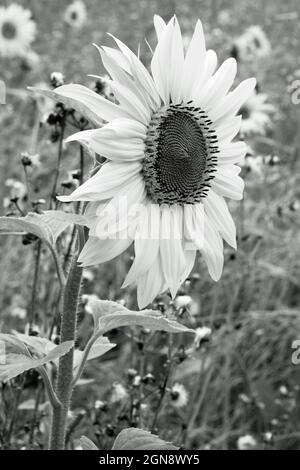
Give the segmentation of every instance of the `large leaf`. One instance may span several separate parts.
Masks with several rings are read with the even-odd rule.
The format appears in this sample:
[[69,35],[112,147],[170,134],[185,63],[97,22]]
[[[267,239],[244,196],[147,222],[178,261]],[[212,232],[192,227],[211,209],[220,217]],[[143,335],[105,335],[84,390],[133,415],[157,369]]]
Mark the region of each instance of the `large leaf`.
[[100,300],[93,300],[90,306],[93,314],[96,329],[99,329],[103,334],[110,330],[125,326],[140,326],[155,331],[164,331],[172,333],[178,333],[187,332],[194,333],[194,330],[190,329],[174,320],[168,318],[157,311],[151,310],[131,311],[117,302],[98,299]]
[[71,213],[66,213],[62,211],[46,211],[41,214],[33,213],[29,213],[24,217],[0,217],[0,234],[23,234],[27,232],[31,233],[41,239],[52,245],[54,245],[59,235],[69,226],[74,224],[83,225],[88,225],[87,217]]
[[38,368],[50,362],[54,362],[59,358],[69,352],[74,345],[74,341],[67,341],[57,346],[53,345],[54,347],[46,354],[42,355],[41,344],[39,342],[36,349],[34,342],[30,341],[24,342],[20,339],[16,337],[16,342],[12,342],[13,335],[0,334],[0,340],[5,347],[0,349],[2,350],[0,368],[0,381],[7,381],[19,375],[28,370]]
[[80,439],[80,442],[83,450],[99,450],[95,444],[88,438],[86,436],[82,436]]
[[122,430],[116,438],[112,448],[112,450],[178,450],[179,448],[170,443],[160,439],[158,436],[154,435],[147,431],[141,429],[135,428],[129,428]]
[[[68,108],[73,109],[79,113],[87,119],[96,127],[103,125],[103,123],[99,117],[88,107],[79,101],[73,99],[65,96],[61,94],[55,90],[50,90],[33,87],[29,87],[29,90],[33,91],[46,97],[52,99],[57,102],[62,103]],[[93,93],[91,89],[91,94]]]

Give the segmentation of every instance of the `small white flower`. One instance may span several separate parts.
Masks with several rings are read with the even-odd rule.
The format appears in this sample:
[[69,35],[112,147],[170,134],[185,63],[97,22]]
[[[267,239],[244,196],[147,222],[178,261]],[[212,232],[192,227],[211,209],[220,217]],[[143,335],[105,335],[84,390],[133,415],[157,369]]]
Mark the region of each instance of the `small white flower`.
[[261,59],[266,57],[270,54],[271,50],[271,46],[269,41],[266,35],[260,26],[251,26],[239,37],[235,41],[235,46],[237,49],[239,58],[245,61],[250,61],[256,59]]
[[113,385],[113,389],[111,397],[111,402],[113,403],[122,402],[126,400],[128,396],[128,393],[124,386],[120,383],[116,382]]
[[65,81],[65,79],[64,75],[60,72],[52,72],[50,76],[50,79],[51,83],[55,88],[60,86],[64,85]]
[[209,338],[212,332],[212,329],[208,327],[205,326],[203,327],[196,328],[195,333],[195,337],[194,342],[196,346],[196,348],[199,348],[202,341]]
[[87,16],[87,12],[86,7],[83,1],[79,0],[75,0],[74,2],[69,5],[65,11],[64,17],[64,21],[72,27],[74,28],[78,28],[78,29],[82,27],[86,21]]
[[27,192],[27,189],[25,185],[21,182],[12,178],[10,178],[5,181],[5,186],[9,188],[10,190],[10,199],[16,198],[18,199],[22,199],[26,196]]
[[239,450],[250,450],[256,446],[257,445],[257,441],[255,440],[253,436],[249,435],[246,435],[239,437],[237,442],[237,446]]
[[171,402],[174,407],[179,408],[185,407],[188,401],[188,393],[186,389],[183,385],[179,383],[175,383],[171,389],[170,392]]
[[84,304],[85,311],[90,314],[93,315],[93,310],[94,302],[97,301],[98,303],[99,299],[98,296],[97,296],[93,294],[85,294],[83,295],[82,296],[82,300]]
[[94,406],[95,409],[97,410],[101,410],[105,405],[105,403],[101,400],[96,400]]
[[141,383],[141,377],[140,375],[136,375],[133,380],[132,383],[134,387],[139,387]]
[[280,394],[285,396],[288,395],[288,390],[286,386],[282,385],[279,387],[279,390]]
[[187,308],[191,305],[193,301],[191,297],[187,295],[180,295],[175,298],[175,304],[177,308]]
[[11,312],[11,316],[14,317],[21,319],[25,319],[27,314],[27,312],[25,308],[19,307],[14,307]]
[[268,95],[254,91],[248,100],[244,104],[241,108],[240,113],[243,118],[240,129],[240,133],[242,137],[253,135],[265,135],[267,130],[272,127],[272,122],[270,116],[274,114],[276,110],[274,106],[268,103]]
[[83,272],[83,276],[82,274],[83,279],[89,282],[92,282],[93,281],[95,276],[94,277],[94,273],[90,270],[86,269]]

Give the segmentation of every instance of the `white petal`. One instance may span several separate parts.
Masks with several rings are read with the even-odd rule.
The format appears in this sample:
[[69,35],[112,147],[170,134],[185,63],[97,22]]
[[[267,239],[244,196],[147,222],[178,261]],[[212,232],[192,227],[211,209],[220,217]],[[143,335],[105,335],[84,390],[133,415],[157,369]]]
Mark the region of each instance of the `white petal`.
[[222,272],[224,260],[223,251],[223,245],[221,237],[213,226],[208,217],[206,215],[204,223],[204,244],[202,252],[205,261],[207,265],[208,269],[210,275],[214,281],[218,281],[220,279]]
[[122,287],[124,287],[136,281],[139,276],[149,270],[157,256],[159,248],[160,211],[159,205],[153,204],[148,204],[143,210],[137,223],[137,228],[134,245],[135,247],[135,258]]
[[159,40],[162,34],[166,27],[166,23],[165,22],[162,18],[162,17],[158,15],[154,15],[154,25],[157,37],[158,41]]
[[231,92],[225,97],[210,111],[209,116],[212,121],[216,121],[224,118],[228,116],[232,116],[236,114],[244,102],[248,99],[256,85],[256,80],[253,78],[242,81],[235,90]]
[[137,281],[137,297],[138,305],[140,309],[144,308],[155,299],[155,297],[164,291],[167,287],[164,278],[162,270],[161,265],[160,255],[158,254],[153,263],[150,269],[144,274],[139,277]]
[[233,220],[226,203],[222,196],[220,196],[212,190],[210,190],[204,200],[204,205],[205,211],[207,215],[210,219],[215,227],[220,233],[221,235],[229,245],[236,249],[236,228]]
[[222,123],[222,124],[216,127],[216,131],[218,138],[219,143],[222,145],[229,142],[237,135],[240,130],[242,120],[242,116],[235,116],[231,118],[230,118]]
[[54,90],[56,94],[76,101],[87,107],[90,111],[97,115],[100,118],[106,121],[110,121],[116,118],[121,117],[129,117],[128,113],[127,113],[119,106],[115,104],[104,98],[98,94],[84,86],[80,85],[72,84],[64,85]]
[[130,63],[131,73],[140,87],[144,90],[154,103],[157,107],[160,103],[160,99],[154,84],[152,78],[142,63],[136,55],[122,42],[118,39],[113,36],[113,38],[124,55]]
[[204,33],[203,32],[202,24],[200,20],[198,20],[191,40],[187,51],[184,63],[184,74],[182,90],[182,96],[184,101],[189,101],[191,94],[191,90],[195,88],[200,82],[204,75],[205,71],[206,50]]
[[217,171],[215,178],[211,182],[211,186],[214,191],[218,194],[222,196],[230,198],[236,200],[241,200],[243,196],[244,185],[244,181],[238,176],[226,170],[223,171],[223,165]]
[[183,211],[181,206],[174,206],[168,207],[161,207],[161,228],[160,251],[163,273],[167,284],[170,289],[172,297],[174,298],[180,285],[185,267],[185,260],[183,250],[182,229],[183,231],[182,220],[182,213]]
[[237,64],[235,59],[229,58],[223,63],[215,74],[209,79],[207,83],[204,87],[198,99],[195,99],[195,103],[200,105],[202,107],[207,111],[208,111],[214,106],[218,104],[220,100],[224,97],[232,85],[237,71]]
[[237,142],[236,142],[225,145],[220,145],[219,149],[220,151],[219,155],[218,156],[218,163],[221,165],[226,165],[235,163],[239,163],[244,157],[245,156],[247,151],[247,147],[245,143],[241,141]]
[[119,255],[127,249],[132,243],[132,239],[125,238],[125,235],[124,238],[99,240],[98,238],[94,237],[90,237],[84,247],[79,256],[78,261],[83,267],[91,266],[106,262],[114,258]]
[[59,196],[58,199],[63,202],[80,201],[99,201],[111,198],[126,184],[138,177],[141,170],[141,166],[139,162],[126,163],[110,162],[106,162],[97,173],[76,189],[73,193],[68,196]]

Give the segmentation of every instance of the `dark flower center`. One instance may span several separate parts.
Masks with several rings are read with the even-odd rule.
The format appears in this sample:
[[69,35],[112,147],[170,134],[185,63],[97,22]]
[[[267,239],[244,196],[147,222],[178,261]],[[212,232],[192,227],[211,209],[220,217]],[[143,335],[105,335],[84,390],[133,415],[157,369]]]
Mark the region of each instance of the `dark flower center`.
[[146,188],[149,198],[155,203],[163,204],[194,203],[199,202],[206,195],[209,188],[209,182],[216,170],[218,148],[216,134],[211,128],[211,122],[202,110],[189,105],[172,105],[159,111],[153,115],[148,131],[145,143],[145,158],[143,164],[143,174]]
[[10,40],[15,38],[17,33],[17,30],[14,24],[10,22],[4,22],[2,26],[2,36],[6,39]]

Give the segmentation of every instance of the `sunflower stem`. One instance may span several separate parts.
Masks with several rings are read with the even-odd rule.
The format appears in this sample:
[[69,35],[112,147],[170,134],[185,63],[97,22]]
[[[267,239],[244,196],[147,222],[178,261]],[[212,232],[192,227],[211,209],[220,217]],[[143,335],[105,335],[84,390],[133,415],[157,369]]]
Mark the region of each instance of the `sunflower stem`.
[[[50,450],[64,450],[65,445],[67,418],[70,405],[73,387],[72,383],[73,379],[73,364],[74,346],[67,354],[60,358],[56,388],[56,395],[60,405],[53,408],[53,413],[50,440]],[[76,322],[78,302],[81,282],[82,268],[77,265],[77,254],[72,260],[63,296],[63,308],[61,324],[61,343],[72,340],[75,345],[76,327]]]

